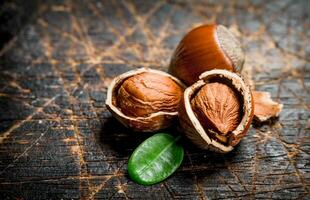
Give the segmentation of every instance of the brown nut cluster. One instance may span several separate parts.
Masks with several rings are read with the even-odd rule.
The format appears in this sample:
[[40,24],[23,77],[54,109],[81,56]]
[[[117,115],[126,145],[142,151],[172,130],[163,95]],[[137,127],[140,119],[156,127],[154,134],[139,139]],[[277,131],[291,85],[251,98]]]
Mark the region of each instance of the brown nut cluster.
[[245,136],[253,118],[254,106],[250,89],[239,75],[225,70],[212,70],[204,73],[200,76],[200,80],[185,90],[179,109],[179,114],[180,124],[186,134],[195,144],[204,149],[210,149],[219,152],[228,152],[232,150],[234,146],[238,144],[241,139]]
[[[115,78],[108,89],[108,93],[106,103],[107,107],[116,118],[126,126],[136,131],[151,132],[168,127],[179,116],[180,124],[185,135],[201,148],[224,153],[231,151],[246,134],[252,121],[254,113],[256,119],[263,121],[278,115],[282,108],[281,104],[272,101],[269,94],[254,91],[254,100],[250,88],[238,73],[242,70],[245,56],[239,42],[225,26],[213,24],[197,27],[186,34],[177,47],[172,57],[169,67],[169,71],[174,77],[164,72],[143,68],[125,73]],[[183,81],[189,87],[184,90],[185,86],[179,80]]]
[[177,110],[184,88],[183,84],[179,80],[164,72],[151,69],[142,68],[137,70],[133,70],[123,74],[115,78],[108,89],[108,93],[106,103],[107,107],[116,118],[127,127],[131,128],[136,131],[146,132],[150,132],[169,127],[178,114]]

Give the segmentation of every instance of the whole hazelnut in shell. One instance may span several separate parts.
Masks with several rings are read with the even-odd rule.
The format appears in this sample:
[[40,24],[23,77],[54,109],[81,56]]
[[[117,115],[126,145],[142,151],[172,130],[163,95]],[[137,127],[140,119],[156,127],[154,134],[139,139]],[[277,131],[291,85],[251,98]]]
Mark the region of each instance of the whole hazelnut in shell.
[[184,85],[179,80],[164,72],[156,70],[144,68],[141,69],[129,71],[115,78],[112,82],[108,89],[106,104],[107,107],[116,119],[118,119],[121,123],[135,131],[146,132],[151,132],[166,128],[171,125],[178,115],[177,109],[184,89]]
[[201,148],[224,153],[233,150],[234,146],[238,144],[241,139],[245,136],[253,118],[254,104],[249,86],[245,83],[241,77],[235,73],[224,70],[211,70],[200,75],[200,80],[185,90],[179,109],[179,116],[180,124],[186,135],[190,139]]
[[210,25],[203,25],[196,28],[187,33],[178,45],[170,61],[169,72],[187,85],[190,85],[197,81],[201,73],[214,69],[224,69],[235,72],[241,71],[243,66],[245,56],[240,43],[236,37],[225,27],[221,25],[212,24]]

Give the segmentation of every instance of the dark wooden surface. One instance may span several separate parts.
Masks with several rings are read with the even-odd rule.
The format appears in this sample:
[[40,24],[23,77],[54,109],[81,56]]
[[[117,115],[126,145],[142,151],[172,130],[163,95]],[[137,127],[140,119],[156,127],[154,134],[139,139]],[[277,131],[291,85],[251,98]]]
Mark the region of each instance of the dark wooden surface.
[[[0,53],[0,189],[1,199],[133,199],[167,199],[171,198],[196,199],[309,199],[310,163],[310,62],[310,32],[309,1],[210,1],[99,1],[36,1],[29,6],[28,1],[8,1],[1,8],[1,20],[7,23],[0,26],[2,33],[6,35]],[[166,70],[172,52],[183,35],[192,28],[203,23],[214,22],[224,24],[239,37],[246,51],[245,73],[254,79],[257,90],[269,91],[275,100],[279,100],[285,105],[278,121],[252,128],[236,150],[226,155],[221,155],[197,149],[187,139],[183,140],[186,151],[183,164],[175,174],[162,183],[149,187],[140,186],[132,182],[126,174],[128,157],[136,146],[151,134],[139,134],[126,129],[111,117],[104,104],[107,88],[113,77],[128,70],[143,66]],[[3,17],[6,12],[11,13],[9,22]]]

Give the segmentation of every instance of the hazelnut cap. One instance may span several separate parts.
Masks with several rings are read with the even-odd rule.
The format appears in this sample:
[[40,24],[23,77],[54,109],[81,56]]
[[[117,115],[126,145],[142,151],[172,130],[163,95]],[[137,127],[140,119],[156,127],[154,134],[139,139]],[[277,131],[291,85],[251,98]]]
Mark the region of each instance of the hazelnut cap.
[[[245,136],[248,129],[251,123],[253,116],[254,108],[254,104],[250,88],[239,75],[233,73],[226,70],[212,70],[204,73],[200,75],[200,80],[185,90],[180,104],[179,111],[179,118],[182,129],[183,128],[185,135],[201,148],[205,149],[209,149],[218,152],[225,153],[229,152],[234,149],[234,146],[238,144],[241,139]],[[231,140],[229,144],[225,145],[211,138],[208,133],[203,127],[200,123],[193,111],[191,105],[190,101],[199,89],[209,82],[211,78],[217,78],[226,80],[231,82],[231,85],[241,94],[240,96],[242,99],[243,105],[241,106],[243,110],[243,115],[239,124],[232,132],[230,136]]]
[[106,105],[108,109],[116,119],[122,123],[125,126],[135,131],[142,132],[152,132],[169,127],[173,121],[178,117],[178,111],[172,112],[168,112],[160,111],[152,114],[146,117],[134,117],[125,115],[117,106],[113,104],[113,99],[115,98],[115,94],[120,85],[128,78],[135,75],[146,72],[155,73],[161,75],[166,76],[170,78],[183,88],[185,88],[182,82],[181,82],[176,78],[167,73],[157,70],[146,68],[142,68],[138,69],[132,70],[115,77],[108,88],[107,94]]

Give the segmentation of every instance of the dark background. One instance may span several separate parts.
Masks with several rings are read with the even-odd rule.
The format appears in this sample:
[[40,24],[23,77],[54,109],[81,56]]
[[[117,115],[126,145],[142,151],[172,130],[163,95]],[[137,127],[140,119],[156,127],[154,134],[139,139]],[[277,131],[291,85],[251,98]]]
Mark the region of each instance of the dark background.
[[[0,191],[1,199],[132,199],[166,199],[170,198],[197,199],[309,199],[310,143],[310,63],[310,19],[309,15],[310,1],[257,1],[53,1],[26,1],[19,0],[0,2]],[[135,133],[125,128],[112,118],[104,104],[107,88],[113,77],[131,69],[142,67],[150,67],[166,71],[174,49],[184,34],[192,28],[201,24],[214,22],[226,25],[240,40],[247,54],[244,75],[253,79],[257,90],[269,91],[274,99],[283,103],[284,107],[278,120],[251,128],[247,136],[233,152],[223,155],[197,149],[187,139],[182,140],[186,150],[183,163],[176,173],[162,183],[148,187],[140,186],[132,182],[126,175],[128,157],[137,145],[152,134]]]

